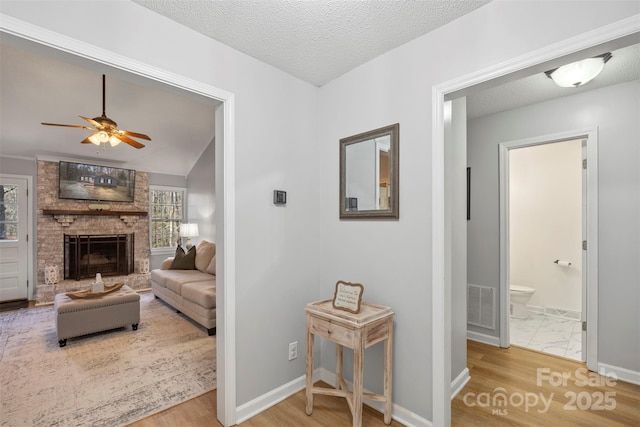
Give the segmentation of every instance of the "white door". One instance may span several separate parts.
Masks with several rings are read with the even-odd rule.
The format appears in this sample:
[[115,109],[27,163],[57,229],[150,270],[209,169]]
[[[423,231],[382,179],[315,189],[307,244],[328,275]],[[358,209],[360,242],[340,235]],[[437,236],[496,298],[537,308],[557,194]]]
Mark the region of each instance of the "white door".
[[28,299],[28,237],[27,233],[28,215],[28,199],[27,195],[28,183],[27,179],[0,177],[0,302]]
[[[581,320],[587,329],[579,331],[578,335],[581,339],[581,360],[586,361],[588,369],[597,372],[598,314],[598,190],[597,180],[598,172],[598,151],[597,128],[593,129],[580,130],[499,144],[500,158],[500,297],[501,304],[500,317],[500,347],[508,347],[511,342],[509,308],[509,278],[511,274],[509,266],[509,197],[509,153],[511,149],[534,146],[552,142],[568,141],[578,139],[582,140],[582,159],[588,159],[587,167],[582,169],[581,219],[582,227],[580,247],[588,247],[588,251],[584,250],[574,253],[571,260],[581,264]],[[574,344],[576,340],[574,335],[571,339],[571,348],[575,349]],[[576,264],[567,273],[577,270]]]

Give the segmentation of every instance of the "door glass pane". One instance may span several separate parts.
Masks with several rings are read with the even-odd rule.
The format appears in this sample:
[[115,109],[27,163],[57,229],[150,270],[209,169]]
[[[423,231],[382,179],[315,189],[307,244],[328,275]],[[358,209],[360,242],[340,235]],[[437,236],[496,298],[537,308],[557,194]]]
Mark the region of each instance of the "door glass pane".
[[18,195],[17,186],[13,185],[0,185],[0,240],[18,240]]

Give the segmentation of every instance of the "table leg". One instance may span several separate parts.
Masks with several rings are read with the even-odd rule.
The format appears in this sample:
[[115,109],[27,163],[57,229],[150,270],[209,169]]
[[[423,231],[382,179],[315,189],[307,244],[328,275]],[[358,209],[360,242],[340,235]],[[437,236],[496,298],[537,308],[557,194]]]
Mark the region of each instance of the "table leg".
[[339,344],[336,344],[336,389],[340,390],[342,388],[343,372],[343,346]]
[[313,374],[314,360],[313,362],[314,354],[314,336],[311,332],[310,323],[309,317],[307,317],[307,325],[306,348],[306,414],[311,415],[313,411]]
[[392,400],[392,376],[393,332],[393,322],[389,320],[388,330],[389,328],[388,336],[384,343],[384,395],[386,399],[384,407],[384,421],[388,426],[391,422]]
[[363,370],[364,346],[362,334],[362,330],[356,330],[354,354],[354,377],[352,397],[353,407],[353,427],[362,427],[363,381]]

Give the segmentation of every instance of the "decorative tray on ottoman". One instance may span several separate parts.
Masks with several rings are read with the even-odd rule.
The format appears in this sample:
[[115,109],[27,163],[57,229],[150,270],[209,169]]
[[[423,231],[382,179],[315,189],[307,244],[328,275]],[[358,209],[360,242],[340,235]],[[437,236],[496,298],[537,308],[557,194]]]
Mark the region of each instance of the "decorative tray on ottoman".
[[71,292],[67,292],[66,295],[72,299],[87,298],[97,298],[118,290],[121,289],[124,283],[119,283],[109,286],[104,284],[104,291],[98,292],[93,292],[89,289],[81,291]]

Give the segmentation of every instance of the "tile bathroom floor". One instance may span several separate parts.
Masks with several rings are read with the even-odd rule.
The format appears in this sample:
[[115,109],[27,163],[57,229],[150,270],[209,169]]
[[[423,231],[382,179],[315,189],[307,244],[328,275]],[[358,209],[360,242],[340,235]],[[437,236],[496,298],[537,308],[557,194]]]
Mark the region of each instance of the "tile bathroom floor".
[[581,361],[581,340],[582,334],[580,321],[529,312],[529,319],[522,319],[510,318],[510,340],[511,344],[516,345],[543,352]]

